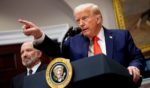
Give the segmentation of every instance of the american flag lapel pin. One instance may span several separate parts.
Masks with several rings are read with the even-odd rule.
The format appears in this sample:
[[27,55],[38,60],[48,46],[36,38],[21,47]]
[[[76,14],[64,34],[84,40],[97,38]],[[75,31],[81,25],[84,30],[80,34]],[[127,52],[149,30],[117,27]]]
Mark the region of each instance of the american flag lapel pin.
[[110,36],[108,37],[111,39],[114,37]]

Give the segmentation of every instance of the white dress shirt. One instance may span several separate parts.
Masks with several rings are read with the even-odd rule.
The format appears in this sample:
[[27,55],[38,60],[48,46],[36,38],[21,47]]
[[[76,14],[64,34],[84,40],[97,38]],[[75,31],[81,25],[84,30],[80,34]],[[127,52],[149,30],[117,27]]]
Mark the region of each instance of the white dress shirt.
[[38,39],[34,39],[33,44],[36,45],[37,45],[43,42],[45,37],[45,35],[42,31],[42,36]]
[[[97,36],[99,38],[98,43],[100,46],[103,54],[107,55],[106,50],[105,38],[104,33],[104,29],[102,27],[101,29]],[[90,44],[88,54],[88,56],[93,56],[94,54],[93,46],[93,42],[94,41],[90,40]]]
[[30,69],[31,68],[27,68],[27,77],[29,74],[29,70],[32,70],[32,74],[35,74],[38,68],[41,64],[41,62],[40,62],[32,68]]

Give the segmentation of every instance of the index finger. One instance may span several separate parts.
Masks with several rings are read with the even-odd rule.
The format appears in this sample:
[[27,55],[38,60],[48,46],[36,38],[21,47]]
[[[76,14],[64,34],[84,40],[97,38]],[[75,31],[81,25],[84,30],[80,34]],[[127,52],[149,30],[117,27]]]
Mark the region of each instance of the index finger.
[[29,21],[21,19],[18,20],[18,21],[23,24],[27,25],[31,25],[29,26],[34,25]]

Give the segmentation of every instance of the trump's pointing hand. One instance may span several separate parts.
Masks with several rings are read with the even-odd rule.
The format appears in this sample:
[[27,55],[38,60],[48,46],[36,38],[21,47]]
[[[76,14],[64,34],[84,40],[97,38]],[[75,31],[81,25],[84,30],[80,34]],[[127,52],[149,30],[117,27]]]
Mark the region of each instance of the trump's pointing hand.
[[32,36],[36,39],[40,38],[42,35],[43,34],[39,27],[37,26],[33,23],[29,21],[21,19],[17,20],[24,25],[22,27],[23,29],[23,33],[27,36]]

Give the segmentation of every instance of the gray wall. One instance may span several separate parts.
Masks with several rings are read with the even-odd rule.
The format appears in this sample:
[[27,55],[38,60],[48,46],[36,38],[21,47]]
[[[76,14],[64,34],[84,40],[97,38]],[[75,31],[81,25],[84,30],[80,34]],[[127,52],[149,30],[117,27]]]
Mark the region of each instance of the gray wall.
[[71,25],[75,25],[75,23],[72,16],[72,9],[68,7],[68,5],[62,0],[0,0],[0,30],[4,30],[19,29],[21,28],[21,25],[16,21],[20,18],[25,19],[32,21],[38,25],[41,26],[55,25],[69,23]]
[[20,18],[29,20],[35,23],[39,26],[44,27],[42,26],[47,26],[63,24],[67,24],[71,25],[76,26],[76,24],[74,20],[72,12],[74,11],[72,9],[76,6],[82,3],[85,3],[90,2],[98,4],[102,10],[103,15],[104,19],[104,25],[109,28],[115,28],[115,24],[113,11],[112,2],[111,0],[0,0],[0,31],[11,30],[21,30],[21,24],[20,24],[16,21]]

